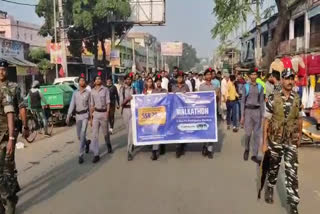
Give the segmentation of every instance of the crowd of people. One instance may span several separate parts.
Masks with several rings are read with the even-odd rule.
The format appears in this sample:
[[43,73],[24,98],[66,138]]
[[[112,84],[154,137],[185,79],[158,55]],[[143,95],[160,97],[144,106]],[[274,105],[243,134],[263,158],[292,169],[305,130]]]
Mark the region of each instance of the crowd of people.
[[[96,163],[100,161],[99,146],[99,134],[103,134],[108,153],[113,153],[110,136],[113,132],[116,108],[120,110],[128,134],[127,159],[131,162],[134,158],[134,151],[132,127],[131,102],[133,95],[138,94],[150,95],[156,93],[184,93],[201,91],[216,92],[217,110],[222,121],[226,121],[227,128],[237,132],[240,126],[244,127],[245,139],[245,147],[243,155],[244,162],[248,160],[251,149],[252,151],[251,160],[258,164],[262,163],[258,155],[260,148],[264,154],[270,154],[268,158],[269,167],[265,197],[266,203],[273,203],[273,189],[276,183],[282,157],[284,157],[288,203],[290,207],[290,213],[298,213],[297,206],[300,200],[298,193],[298,181],[297,174],[298,162],[297,151],[301,138],[302,122],[301,117],[303,113],[300,96],[295,87],[295,74],[290,68],[282,71],[274,71],[266,76],[259,74],[258,69],[250,69],[247,75],[224,69],[222,72],[209,68],[202,73],[185,73],[175,66],[171,74],[165,71],[155,73],[127,74],[121,84],[114,85],[111,76],[104,83],[101,76],[97,75],[94,79],[93,87],[88,88],[84,74],[79,77],[79,89],[74,92],[69,108],[66,122],[69,123],[72,116],[75,115],[77,133],[80,143],[79,158],[78,163],[82,164],[85,160],[84,156],[91,150],[94,155],[92,162]],[[0,211],[5,209],[13,213],[17,202],[16,192],[19,190],[15,171],[14,146],[20,130],[27,137],[29,132],[26,120],[26,106],[21,98],[18,85],[7,81],[7,62],[0,61],[0,143],[2,151],[0,158],[1,169],[0,174],[0,187],[1,198],[5,203],[0,204]],[[46,103],[39,91],[39,85],[36,81],[29,95],[32,100],[36,99],[32,104],[40,110],[41,100]],[[161,154],[165,154],[166,150],[165,144],[152,146],[151,160],[157,160]],[[214,152],[214,144],[203,142],[202,155],[212,160]],[[180,158],[186,151],[186,144],[176,144],[176,158]],[[92,128],[92,143],[87,137],[87,130],[89,124]],[[17,129],[16,122],[20,117],[24,128]]]

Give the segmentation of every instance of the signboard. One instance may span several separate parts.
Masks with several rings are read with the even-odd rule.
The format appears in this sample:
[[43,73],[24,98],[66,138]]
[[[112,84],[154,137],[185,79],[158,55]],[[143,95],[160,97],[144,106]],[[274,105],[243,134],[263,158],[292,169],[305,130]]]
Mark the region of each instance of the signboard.
[[120,50],[112,50],[110,54],[110,65],[113,66],[120,66]]
[[216,96],[214,92],[196,92],[198,93],[176,94],[162,94],[140,95],[135,95],[131,102],[133,139],[134,145],[140,146],[158,144],[195,143],[218,142],[216,102]]
[[59,43],[51,43],[50,46],[50,62],[53,64],[61,64],[62,62],[62,53],[61,44]]
[[12,40],[4,39],[1,38],[0,41],[0,58],[1,56],[6,57],[15,57],[24,59],[24,47],[22,42]]
[[182,42],[162,42],[161,45],[161,54],[164,56],[182,56],[183,50],[183,46]]
[[86,65],[94,65],[94,56],[92,55],[83,55],[81,56],[82,60],[82,63]]
[[147,25],[164,25],[166,21],[165,18],[166,5],[166,1],[164,0],[131,0],[129,1],[131,8],[131,15],[128,21],[140,26]]

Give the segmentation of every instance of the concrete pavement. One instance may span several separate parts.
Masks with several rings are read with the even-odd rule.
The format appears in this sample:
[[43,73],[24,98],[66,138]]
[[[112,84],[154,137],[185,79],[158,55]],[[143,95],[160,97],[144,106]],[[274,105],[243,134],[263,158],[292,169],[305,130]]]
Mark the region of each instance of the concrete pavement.
[[[111,155],[105,153],[105,145],[101,144],[103,152],[101,162],[96,165],[91,164],[92,153],[85,157],[85,163],[81,166],[77,163],[79,143],[76,138],[74,127],[55,134],[53,137],[39,141],[25,149],[17,151],[17,162],[19,173],[19,180],[23,189],[19,195],[18,213],[36,214],[40,213],[83,214],[115,213],[119,214],[140,213],[138,214],[162,213],[171,214],[220,213],[227,214],[270,213],[277,214],[286,212],[277,193],[275,197],[275,205],[269,205],[257,200],[257,174],[259,170],[253,162],[244,162],[242,158],[241,133],[233,133],[222,128],[219,132],[220,144],[213,160],[206,159],[201,156],[201,145],[188,145],[187,154],[180,159],[175,159],[174,146],[169,146],[169,152],[154,163],[150,159],[151,154],[148,148],[138,148],[133,162],[126,162],[126,132],[121,130],[122,124],[117,120],[119,132],[112,136],[112,142],[115,148],[115,153]],[[319,182],[319,173],[315,164],[319,163],[319,149],[309,148],[302,148],[300,152],[300,181],[302,202],[300,208],[301,213],[314,214],[319,213]],[[314,154],[309,162],[309,153]]]

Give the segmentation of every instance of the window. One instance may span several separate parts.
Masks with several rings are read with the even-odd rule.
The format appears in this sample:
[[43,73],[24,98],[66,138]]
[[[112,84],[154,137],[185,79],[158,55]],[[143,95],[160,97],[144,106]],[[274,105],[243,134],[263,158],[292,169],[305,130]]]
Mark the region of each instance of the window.
[[5,37],[5,31],[0,31],[0,37]]
[[294,25],[294,35],[295,39],[297,37],[303,37],[304,35],[304,22],[305,16],[303,15],[301,16],[296,19],[295,18]]

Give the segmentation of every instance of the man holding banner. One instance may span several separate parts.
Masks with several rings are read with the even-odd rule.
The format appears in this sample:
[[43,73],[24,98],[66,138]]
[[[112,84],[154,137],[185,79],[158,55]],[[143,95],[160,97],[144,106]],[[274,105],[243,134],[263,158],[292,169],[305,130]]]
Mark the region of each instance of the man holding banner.
[[[213,92],[215,91],[215,87],[213,86],[211,82],[212,78],[211,69],[207,69],[204,73],[205,83],[202,83],[199,88],[199,91],[208,91]],[[213,143],[208,143],[203,146],[202,155],[204,156],[208,156],[209,159],[212,159],[213,157]]]
[[[184,75],[183,71],[179,71],[177,74],[177,84],[173,86],[172,91],[174,93],[185,93],[190,92],[190,91],[189,87],[185,84],[184,77]],[[178,144],[176,148],[176,158],[180,158],[181,156],[185,154],[185,144]]]

